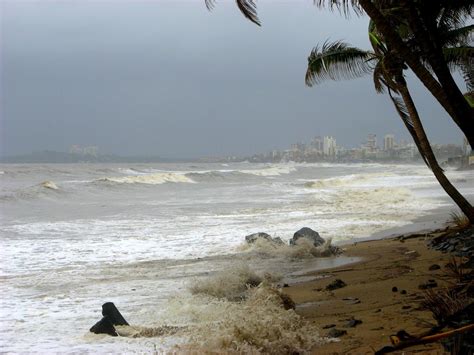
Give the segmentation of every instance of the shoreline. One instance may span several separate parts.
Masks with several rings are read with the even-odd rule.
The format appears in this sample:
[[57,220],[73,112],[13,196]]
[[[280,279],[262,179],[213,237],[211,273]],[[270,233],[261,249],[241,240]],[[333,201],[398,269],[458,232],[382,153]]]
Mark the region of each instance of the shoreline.
[[[419,286],[434,279],[437,286],[434,290],[447,286],[445,266],[450,260],[451,256],[429,248],[426,243],[428,239],[441,235],[450,229],[444,221],[445,229],[424,229],[415,233],[409,233],[410,229],[398,228],[398,232],[376,239],[371,238],[344,245],[344,256],[360,260],[333,268],[314,271],[305,274],[306,280],[288,285],[281,290],[293,299],[296,305],[296,313],[319,326],[321,336],[330,336],[338,331],[346,332],[339,337],[340,341],[328,343],[314,348],[313,354],[368,354],[390,344],[389,336],[403,329],[411,334],[419,334],[436,324],[430,312],[420,309],[420,301],[425,293]],[[421,351],[432,354],[444,354],[441,344],[435,343],[409,348],[407,353],[414,351]],[[342,280],[347,286],[332,290],[325,288],[336,279]],[[433,265],[440,266],[435,270],[431,270]],[[427,224],[429,216],[425,216]]]

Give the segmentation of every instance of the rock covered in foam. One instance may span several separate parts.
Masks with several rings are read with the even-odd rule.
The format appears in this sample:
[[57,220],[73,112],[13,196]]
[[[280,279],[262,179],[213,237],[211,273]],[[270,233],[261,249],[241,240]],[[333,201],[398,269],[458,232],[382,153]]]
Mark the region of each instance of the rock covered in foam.
[[290,245],[296,245],[297,240],[301,238],[303,238],[307,239],[313,243],[313,245],[317,247],[322,245],[326,242],[325,241],[319,234],[319,233],[307,227],[305,227],[295,232],[293,238],[289,240]]
[[257,232],[259,233],[254,233],[246,236],[245,238],[246,242],[250,244],[255,242],[259,239],[263,239],[268,241],[272,241],[272,237],[268,234],[263,232]]
[[272,238],[269,234],[262,232],[257,232],[259,233],[254,233],[246,236],[245,239],[248,244],[250,244],[254,243],[258,240],[266,240],[266,241],[274,243],[278,245],[283,245],[285,244],[281,238],[279,237]]

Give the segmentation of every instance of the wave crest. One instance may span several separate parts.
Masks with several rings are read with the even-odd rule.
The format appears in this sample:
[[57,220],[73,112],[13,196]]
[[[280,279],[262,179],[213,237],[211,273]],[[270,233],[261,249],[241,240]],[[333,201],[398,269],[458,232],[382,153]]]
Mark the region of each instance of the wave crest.
[[349,175],[341,177],[333,178],[323,179],[312,181],[305,183],[305,187],[309,188],[320,189],[348,186],[357,185],[364,185],[375,180],[383,178],[395,176],[393,174],[385,173],[374,173],[372,174],[357,174]]
[[118,183],[131,184],[144,184],[157,185],[167,183],[196,183],[184,174],[178,173],[155,173],[157,174],[138,175],[119,177],[108,177],[100,179],[97,181],[106,182]]

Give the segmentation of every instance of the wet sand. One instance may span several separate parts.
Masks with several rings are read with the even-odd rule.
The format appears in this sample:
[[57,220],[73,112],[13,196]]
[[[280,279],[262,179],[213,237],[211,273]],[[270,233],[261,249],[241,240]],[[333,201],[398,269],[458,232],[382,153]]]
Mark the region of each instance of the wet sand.
[[[363,261],[335,268],[310,273],[314,280],[293,284],[283,289],[297,304],[296,312],[319,325],[321,335],[325,337],[332,328],[347,331],[346,335],[341,336],[339,342],[330,343],[314,349],[314,354],[368,354],[390,344],[389,336],[402,329],[413,335],[419,334],[431,328],[435,323],[430,313],[419,308],[419,303],[424,291],[419,289],[419,285],[430,280],[436,280],[438,287],[446,287],[448,280],[445,271],[445,265],[450,261],[450,256],[427,248],[426,243],[428,239],[440,233],[422,233],[415,237],[401,241],[396,238],[360,242],[356,244],[345,246],[345,256],[359,258]],[[443,354],[442,347],[438,344],[429,344],[404,350],[404,354],[418,352],[437,354]],[[342,280],[348,285],[330,292],[324,288],[336,279]],[[346,327],[352,317],[363,322],[355,327]],[[433,263],[439,265],[441,269],[433,271],[428,270]]]

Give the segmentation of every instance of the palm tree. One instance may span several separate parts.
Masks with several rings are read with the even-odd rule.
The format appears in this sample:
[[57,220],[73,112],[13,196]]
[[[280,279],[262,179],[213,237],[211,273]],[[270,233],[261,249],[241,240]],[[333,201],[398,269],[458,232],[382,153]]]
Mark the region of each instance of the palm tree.
[[[356,13],[364,11],[372,20],[383,37],[388,46],[398,53],[398,54],[449,114],[465,135],[472,147],[474,143],[474,111],[465,99],[450,74],[443,57],[439,40],[442,38],[443,28],[438,27],[437,19],[445,13],[449,19],[457,18],[460,22],[463,17],[459,14],[469,13],[474,6],[471,0],[402,0],[398,1],[384,0],[315,0],[316,5],[320,7],[328,6],[347,13],[351,7]],[[425,58],[429,58],[427,66],[419,52],[416,48],[420,49]],[[403,31],[399,31],[399,26],[404,26],[408,32],[402,37]],[[393,15],[393,9],[398,10],[398,16]],[[434,33],[431,37],[426,34]]]
[[[442,187],[468,218],[470,222],[474,224],[474,209],[471,205],[448,180],[438,163],[430,145],[404,77],[403,72],[406,67],[395,51],[390,51],[377,34],[372,21],[369,28],[369,35],[374,51],[365,51],[348,45],[342,42],[324,43],[321,48],[316,47],[311,53],[308,59],[308,67],[306,75],[306,83],[310,86],[328,79],[335,80],[356,78],[372,72],[376,91],[380,93],[387,89],[390,97],[398,113],[412,137],[422,157]],[[455,62],[460,60],[455,54],[461,55],[463,51],[456,51],[457,48],[450,48],[444,51],[450,55],[449,60]]]
[[[459,90],[450,73],[441,51],[441,42],[444,31],[443,24],[462,21],[466,14],[471,14],[474,7],[472,0],[313,0],[316,6],[336,9],[348,16],[352,9],[358,15],[365,12],[375,24],[388,46],[398,53],[398,54],[441,105],[446,110],[453,120],[463,132],[472,147],[474,147],[474,110]],[[235,0],[243,15],[251,21],[260,25],[254,0]],[[207,7],[212,8],[216,0],[205,0]],[[401,36],[400,26],[404,26],[408,32],[406,36]],[[394,16],[394,9],[398,9],[398,16]]]

